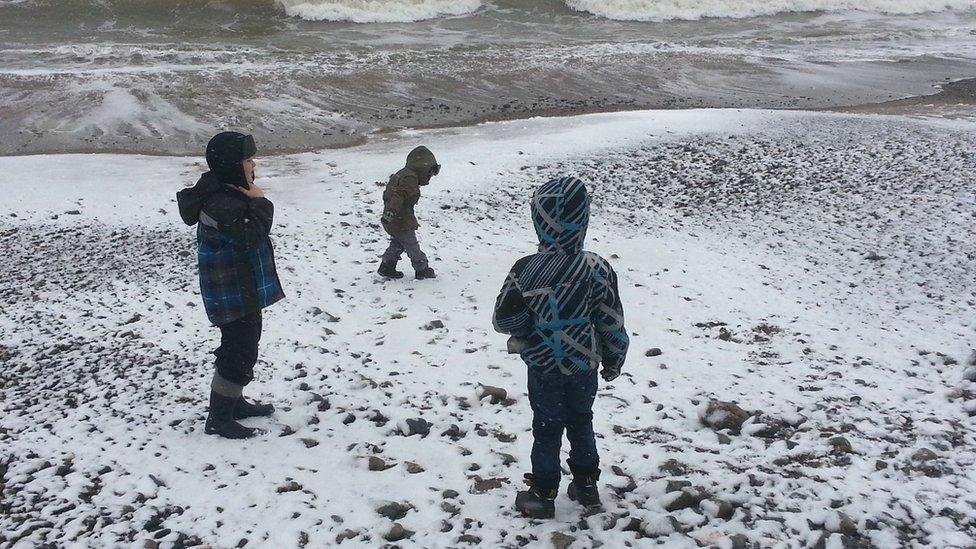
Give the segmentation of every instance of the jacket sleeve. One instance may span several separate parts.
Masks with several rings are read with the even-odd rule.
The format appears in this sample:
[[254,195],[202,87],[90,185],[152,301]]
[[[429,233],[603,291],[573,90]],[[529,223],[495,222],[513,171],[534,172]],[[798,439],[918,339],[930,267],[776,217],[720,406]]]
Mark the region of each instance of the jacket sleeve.
[[594,319],[596,330],[600,340],[600,349],[603,367],[612,370],[619,371],[623,366],[629,346],[629,338],[624,323],[624,313],[618,289],[617,276],[610,264],[605,264],[607,269],[604,292]]
[[526,337],[532,334],[534,326],[529,309],[525,302],[515,272],[510,272],[507,276],[502,288],[497,298],[493,316],[493,325],[495,330],[500,333],[521,337]]

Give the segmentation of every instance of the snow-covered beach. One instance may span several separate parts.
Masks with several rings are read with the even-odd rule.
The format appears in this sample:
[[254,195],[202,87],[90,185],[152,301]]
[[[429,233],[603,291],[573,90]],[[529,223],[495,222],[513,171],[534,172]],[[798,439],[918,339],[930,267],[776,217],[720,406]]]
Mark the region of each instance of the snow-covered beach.
[[[287,299],[268,310],[254,391],[280,408],[274,420],[248,420],[268,432],[247,445],[202,434],[215,336],[198,302],[193,233],[177,216],[174,194],[204,171],[203,158],[124,155],[49,155],[0,158],[0,242],[5,255],[0,280],[0,450],[0,547],[378,547],[538,546],[797,547],[972,547],[976,542],[976,446],[968,412],[976,410],[976,386],[962,379],[973,338],[976,126],[971,122],[860,115],[739,110],[633,112],[493,123],[462,128],[388,134],[359,147],[259,158],[258,179],[278,208],[273,237]],[[595,408],[606,510],[588,516],[560,493],[555,521],[536,523],[516,516],[511,505],[528,465],[531,414],[525,394],[525,367],[491,330],[490,311],[509,265],[536,246],[527,210],[530,188],[561,172],[579,175],[595,197],[588,247],[610,259],[617,272],[633,344],[622,378],[601,387]],[[373,271],[386,240],[378,225],[381,185],[412,145],[431,146],[445,167],[419,206],[423,236],[440,275],[436,281],[383,282]],[[711,400],[735,402],[751,415],[740,427],[721,431],[703,424]]]

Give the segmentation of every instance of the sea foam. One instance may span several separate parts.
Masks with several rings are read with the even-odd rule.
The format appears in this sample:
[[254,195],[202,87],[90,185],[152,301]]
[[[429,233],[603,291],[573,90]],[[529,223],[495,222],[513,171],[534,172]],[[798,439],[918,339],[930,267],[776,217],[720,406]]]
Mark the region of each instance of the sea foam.
[[276,0],[285,10],[288,15],[309,20],[347,21],[359,23],[383,23],[410,22],[447,16],[458,16],[474,12],[481,7],[481,0]]
[[612,19],[642,21],[695,20],[708,17],[723,18],[745,18],[795,12],[834,12],[855,11],[888,14],[912,14],[956,10],[976,10],[976,0],[742,0],[566,0],[566,4],[573,9]]

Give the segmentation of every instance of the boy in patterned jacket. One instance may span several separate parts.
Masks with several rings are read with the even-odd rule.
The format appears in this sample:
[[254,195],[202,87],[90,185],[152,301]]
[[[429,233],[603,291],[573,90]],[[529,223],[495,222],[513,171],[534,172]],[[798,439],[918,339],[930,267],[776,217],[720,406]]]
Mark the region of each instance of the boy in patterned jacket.
[[273,220],[274,207],[254,181],[256,146],[251,136],[233,132],[222,132],[211,139],[207,147],[206,158],[210,171],[203,174],[195,186],[178,192],[177,199],[181,218],[189,225],[198,224],[197,234],[199,277],[204,307],[210,321],[221,330],[221,342],[216,351],[215,372],[211,386],[209,414],[205,426],[205,433],[235,439],[251,438],[257,431],[237,423],[236,419],[272,415],[274,406],[245,400],[242,395],[243,387],[252,380],[262,328],[262,309],[284,298],[276,270],[272,246],[269,236]]
[[540,243],[538,253],[524,257],[515,263],[507,277],[496,302],[493,323],[497,332],[511,335],[508,351],[519,354],[528,367],[528,392],[533,415],[532,473],[524,475],[530,488],[517,494],[516,507],[523,515],[534,518],[552,518],[560,477],[559,453],[564,429],[571,446],[568,463],[573,479],[568,488],[569,498],[588,507],[600,506],[597,482],[600,475],[598,454],[592,424],[592,409],[597,389],[597,371],[602,362],[602,378],[608,382],[619,376],[629,344],[615,273],[607,261],[595,253],[582,250],[589,217],[590,198],[582,181],[573,177],[560,177],[539,187],[532,197],[531,214]]

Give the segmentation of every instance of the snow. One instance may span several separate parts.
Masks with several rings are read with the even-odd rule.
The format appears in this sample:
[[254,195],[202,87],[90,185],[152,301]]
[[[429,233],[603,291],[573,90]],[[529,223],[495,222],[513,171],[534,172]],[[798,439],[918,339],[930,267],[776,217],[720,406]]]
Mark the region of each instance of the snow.
[[[972,123],[794,112],[705,110],[621,113],[519,121],[381,136],[360,147],[258,159],[258,179],[276,205],[275,248],[287,299],[266,311],[261,357],[248,393],[279,407],[275,418],[246,421],[268,432],[248,443],[205,436],[202,429],[217,332],[206,323],[198,295],[193,235],[176,214],[175,193],[202,172],[202,159],[122,155],[0,157],[2,269],[0,331],[0,469],[4,481],[0,530],[4,547],[143,547],[148,538],[172,546],[320,547],[342,541],[347,546],[380,546],[396,521],[414,534],[399,546],[516,546],[565,534],[576,539],[573,547],[643,545],[647,536],[670,547],[731,546],[736,535],[769,547],[835,546],[850,541],[882,547],[968,547],[975,536],[972,412],[976,385],[963,379],[973,333],[974,130]],[[510,264],[535,248],[527,200],[533,186],[563,171],[583,177],[595,198],[587,247],[609,259],[618,273],[633,346],[622,377],[599,390],[594,417],[603,466],[604,512],[586,514],[561,493],[555,520],[538,523],[517,517],[511,507],[529,464],[531,436],[524,367],[490,328],[491,307]],[[435,281],[382,281],[373,273],[387,240],[378,228],[382,184],[414,144],[428,144],[445,167],[420,201],[421,241],[439,275]],[[739,434],[713,432],[698,417],[710,399],[731,401],[754,413]],[[686,480],[708,493],[706,501],[669,514],[669,480]],[[431,422],[430,434],[405,436],[414,417]],[[510,401],[492,403],[483,386],[503,387]],[[392,502],[405,504],[395,521],[375,511]],[[732,519],[718,518],[721,501],[734,505]],[[937,457],[924,463],[912,457],[924,447]],[[842,513],[856,525],[856,534],[842,532]],[[845,438],[853,453],[832,441]]]

